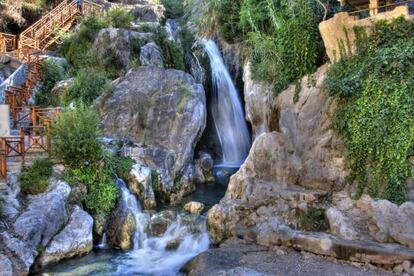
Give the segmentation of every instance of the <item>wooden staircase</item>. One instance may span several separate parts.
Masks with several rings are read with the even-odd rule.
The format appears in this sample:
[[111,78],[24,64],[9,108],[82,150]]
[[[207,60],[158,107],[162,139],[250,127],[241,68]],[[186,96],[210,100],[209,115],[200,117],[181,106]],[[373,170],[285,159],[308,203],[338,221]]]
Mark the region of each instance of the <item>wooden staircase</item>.
[[[51,149],[51,144],[50,131],[53,119],[60,114],[62,108],[56,107],[42,108],[30,105],[31,100],[34,95],[35,89],[42,80],[42,69],[43,59],[40,55],[41,51],[45,50],[56,42],[66,32],[72,27],[80,15],[75,0],[69,2],[65,0],[34,24],[29,27],[18,36],[2,33],[0,33],[0,54],[7,53],[15,57],[20,61],[27,64],[27,70],[26,79],[23,85],[6,87],[5,96],[5,104],[9,105],[13,129],[10,136],[4,137],[0,137],[0,180],[7,180],[8,169],[19,167],[16,163],[24,164],[27,154],[37,155],[40,153],[50,153]],[[88,1],[83,1],[83,13],[97,13],[101,11],[101,6]]]
[[[0,53],[11,52],[21,49],[27,48],[39,50],[45,50],[52,45],[59,39],[73,26],[76,21],[77,17],[81,15],[78,10],[77,5],[75,0],[70,1],[64,0],[46,15],[23,31],[18,37],[10,34],[0,33]],[[102,10],[101,6],[90,1],[83,1],[83,14],[89,14],[98,13]]]

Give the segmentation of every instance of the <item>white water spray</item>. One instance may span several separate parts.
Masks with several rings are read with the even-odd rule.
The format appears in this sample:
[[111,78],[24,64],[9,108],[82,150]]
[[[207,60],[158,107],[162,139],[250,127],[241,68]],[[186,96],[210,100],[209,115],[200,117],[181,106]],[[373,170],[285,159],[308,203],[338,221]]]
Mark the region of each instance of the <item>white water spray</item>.
[[224,63],[223,59],[217,46],[212,40],[202,41],[210,59],[212,75],[212,87],[211,110],[215,126],[221,146],[223,154],[223,165],[236,166],[240,166],[244,161],[248,154],[250,147],[250,140],[249,133],[245,119],[242,105],[238,93],[227,69]]

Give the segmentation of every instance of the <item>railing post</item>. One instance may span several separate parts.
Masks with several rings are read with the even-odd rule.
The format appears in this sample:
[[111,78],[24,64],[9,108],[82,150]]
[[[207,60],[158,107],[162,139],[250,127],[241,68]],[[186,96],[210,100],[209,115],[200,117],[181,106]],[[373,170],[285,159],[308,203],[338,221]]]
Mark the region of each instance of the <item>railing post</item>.
[[20,149],[21,159],[24,164],[25,158],[25,134],[24,129],[22,126],[20,129]]
[[37,108],[33,107],[31,109],[31,117],[32,125],[34,128],[37,124],[37,116],[36,109]]
[[3,137],[1,140],[1,145],[2,149],[1,156],[2,162],[1,166],[1,170],[3,175],[7,182],[7,145],[6,138]]

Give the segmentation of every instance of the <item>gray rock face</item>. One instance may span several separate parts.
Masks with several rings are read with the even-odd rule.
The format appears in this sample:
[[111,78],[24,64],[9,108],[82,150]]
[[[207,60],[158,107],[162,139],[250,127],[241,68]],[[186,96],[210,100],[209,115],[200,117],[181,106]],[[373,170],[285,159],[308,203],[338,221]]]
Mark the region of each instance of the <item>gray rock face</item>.
[[111,66],[117,65],[113,62],[119,63],[118,66],[120,66],[127,72],[131,67],[131,63],[134,57],[137,59],[140,57],[138,52],[133,52],[134,48],[133,45],[135,40],[139,39],[147,42],[152,40],[152,34],[148,33],[140,33],[129,30],[114,28],[106,28],[101,30],[98,34],[96,38],[92,49],[92,53],[96,55],[98,58],[107,62],[112,62]]
[[134,5],[131,9],[131,12],[139,22],[160,22],[164,16],[165,9],[163,5],[158,5],[148,1],[144,1],[147,3],[142,2]]
[[9,260],[12,264],[14,273],[18,275],[27,275],[34,261],[34,259],[37,254],[36,248],[31,248],[24,242],[18,239],[7,232],[2,232],[0,235],[0,241],[4,247],[2,248],[6,253],[10,257]]
[[42,194],[29,197],[29,203],[27,209],[18,217],[13,226],[15,232],[30,248],[35,249],[39,244],[46,246],[53,237],[62,227],[68,221],[68,217],[65,204],[70,193],[70,187],[65,182],[54,180],[49,185],[48,189]]
[[93,220],[90,215],[77,206],[75,206],[68,223],[62,231],[51,240],[46,249],[39,258],[39,265],[44,266],[51,263],[55,263],[63,259],[88,253],[93,249],[93,238],[92,234],[93,230]]
[[11,261],[4,255],[2,254],[0,254],[0,275],[3,276],[12,276],[13,274],[13,269]]
[[164,66],[161,52],[159,48],[155,43],[151,42],[149,43],[148,43],[142,47],[141,46],[140,59],[140,64],[143,66],[154,66],[163,68]]
[[174,190],[180,190],[180,187],[174,187],[174,182],[177,182],[193,159],[195,145],[204,130],[206,122],[206,109],[205,96],[203,87],[195,82],[192,76],[184,72],[172,69],[167,70],[162,68],[142,66],[136,70],[131,70],[125,77],[120,79],[115,86],[113,96],[99,99],[96,105],[101,116],[104,129],[107,135],[118,138],[127,138],[136,144],[130,151],[132,157],[140,164],[157,171],[159,178],[159,187],[155,187],[154,190],[158,189],[162,193],[170,193]]

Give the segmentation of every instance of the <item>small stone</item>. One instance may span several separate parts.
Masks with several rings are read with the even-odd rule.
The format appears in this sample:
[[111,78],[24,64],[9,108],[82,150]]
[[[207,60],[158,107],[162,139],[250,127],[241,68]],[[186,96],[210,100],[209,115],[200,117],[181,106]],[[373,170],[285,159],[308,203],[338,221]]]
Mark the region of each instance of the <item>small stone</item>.
[[403,262],[402,265],[403,268],[406,273],[410,273],[411,271],[411,262],[407,260]]
[[192,201],[184,205],[184,210],[192,214],[199,214],[203,211],[204,207],[204,204],[199,202],[193,201]]
[[398,265],[397,265],[393,268],[393,272],[396,273],[402,273],[404,269],[402,265],[400,264]]

